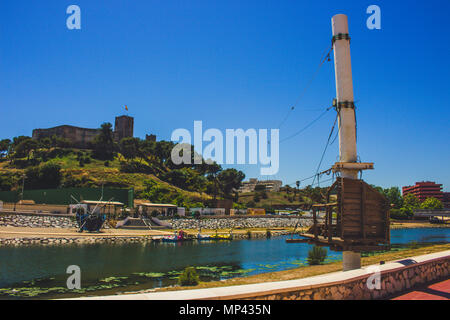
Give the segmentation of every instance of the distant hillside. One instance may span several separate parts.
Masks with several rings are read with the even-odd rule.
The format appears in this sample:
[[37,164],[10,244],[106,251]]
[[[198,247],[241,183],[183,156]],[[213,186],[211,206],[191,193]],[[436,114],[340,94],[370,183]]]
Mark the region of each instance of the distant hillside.
[[[55,136],[38,140],[23,136],[0,140],[0,191],[21,190],[23,180],[25,189],[65,188],[70,187],[104,187],[135,188],[136,198],[142,198],[154,202],[171,203],[188,207],[205,205],[207,201],[213,198],[234,198],[234,190],[238,189],[245,176],[242,172],[235,169],[223,169],[219,164],[186,164],[176,165],[172,162],[171,153],[174,146],[174,142],[142,140],[138,138],[124,138],[118,143],[114,141],[110,124],[103,124],[98,135],[86,149],[76,149],[66,140]],[[188,145],[187,150],[193,154],[193,147]]]
[[298,190],[286,186],[281,188],[279,192],[261,191],[257,191],[246,193],[239,193],[238,203],[244,206],[251,207],[262,207],[270,210],[275,206],[303,206],[308,207],[312,202],[319,203],[323,203],[325,199],[323,197],[326,193],[327,188],[320,188],[318,187],[314,188],[308,187]]

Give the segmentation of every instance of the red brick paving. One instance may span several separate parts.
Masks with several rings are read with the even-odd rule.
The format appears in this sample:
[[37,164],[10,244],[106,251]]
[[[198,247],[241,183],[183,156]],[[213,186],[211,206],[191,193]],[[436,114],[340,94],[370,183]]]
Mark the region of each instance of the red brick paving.
[[423,288],[417,289],[413,291],[403,294],[392,299],[393,300],[450,300],[450,279],[448,279],[443,281],[433,284]]

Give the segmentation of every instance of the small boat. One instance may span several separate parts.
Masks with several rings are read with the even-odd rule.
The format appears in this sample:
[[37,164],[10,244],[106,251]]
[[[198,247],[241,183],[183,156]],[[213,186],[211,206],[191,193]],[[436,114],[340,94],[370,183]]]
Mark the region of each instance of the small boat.
[[192,239],[188,238],[186,232],[185,232],[182,230],[179,231],[179,232],[172,236],[165,236],[160,240],[163,242],[180,242],[190,240]]
[[232,234],[227,235],[221,234],[216,234],[218,233],[211,235],[206,235],[198,234],[197,236],[197,240],[233,240]]
[[217,234],[210,236],[214,239],[212,240],[233,240],[233,238],[231,234],[227,235],[223,234]]

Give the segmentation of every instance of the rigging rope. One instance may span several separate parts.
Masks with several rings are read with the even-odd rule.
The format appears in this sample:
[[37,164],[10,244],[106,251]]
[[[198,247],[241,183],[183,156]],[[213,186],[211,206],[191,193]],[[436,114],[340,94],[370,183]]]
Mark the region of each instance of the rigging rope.
[[281,140],[280,139],[280,144],[281,143],[294,137],[298,135],[304,131],[316,122],[321,118],[333,107],[331,107],[333,106],[329,107],[316,118],[301,129],[293,134]]
[[279,123],[278,129],[286,122],[292,112],[298,104],[303,97],[306,92],[307,91],[319,72],[325,61],[330,61],[330,55],[333,49],[332,45],[325,53],[322,57],[321,61],[313,74],[303,89],[297,98],[294,104],[292,105],[284,119]]
[[[333,125],[329,135],[324,149],[320,160],[318,166],[316,170],[316,176],[317,174],[318,173],[323,160],[327,149],[330,144],[330,140],[334,131],[334,129],[336,125],[338,119],[338,115],[337,114]],[[313,183],[314,185],[315,179],[315,178],[314,178]],[[319,177],[318,178],[319,180]]]

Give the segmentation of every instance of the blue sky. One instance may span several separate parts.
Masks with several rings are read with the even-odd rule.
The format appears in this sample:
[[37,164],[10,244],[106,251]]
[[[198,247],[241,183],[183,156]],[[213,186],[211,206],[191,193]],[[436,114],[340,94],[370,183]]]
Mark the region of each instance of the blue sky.
[[[324,52],[330,45],[332,15],[343,12],[349,16],[355,101],[357,105],[358,151],[361,161],[375,162],[375,170],[363,173],[365,181],[384,186],[402,186],[426,179],[444,184],[444,189],[450,192],[449,107],[450,43],[449,1],[298,1],[120,1],[116,0],[32,1],[17,0],[0,2],[0,138],[31,134],[32,129],[67,124],[94,128],[106,121],[114,123],[114,117],[124,113],[123,105],[128,104],[130,115],[135,116],[135,136],[142,137],[151,132],[168,141],[174,128],[185,128],[193,131],[193,120],[202,120],[205,128],[277,128],[314,72]],[[314,174],[335,116],[332,110],[304,133],[280,145],[280,172],[274,177],[289,183]],[[280,130],[280,139],[289,136],[318,116],[335,96],[333,61],[326,63]],[[68,30],[66,9],[71,3],[81,7],[81,30]],[[366,9],[371,3],[381,7],[381,30],[368,30]],[[336,141],[327,151],[322,168],[329,168],[336,160],[338,150]],[[238,166],[249,177],[259,177],[259,166]]]

